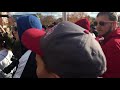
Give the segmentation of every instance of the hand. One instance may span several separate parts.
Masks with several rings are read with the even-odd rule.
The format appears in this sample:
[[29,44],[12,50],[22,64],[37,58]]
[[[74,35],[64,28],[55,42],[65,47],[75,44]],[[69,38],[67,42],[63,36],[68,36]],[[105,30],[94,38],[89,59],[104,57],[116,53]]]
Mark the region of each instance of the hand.
[[0,24],[0,28],[3,33],[5,33],[6,32],[2,26]]

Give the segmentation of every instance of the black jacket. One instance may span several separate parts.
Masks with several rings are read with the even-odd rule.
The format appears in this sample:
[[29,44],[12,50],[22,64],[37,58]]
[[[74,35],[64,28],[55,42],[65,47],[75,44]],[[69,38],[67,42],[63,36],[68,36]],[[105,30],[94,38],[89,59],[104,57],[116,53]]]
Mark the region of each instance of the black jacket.
[[36,54],[32,52],[30,55],[25,67],[20,78],[37,78],[36,71],[36,69],[37,67],[35,58]]

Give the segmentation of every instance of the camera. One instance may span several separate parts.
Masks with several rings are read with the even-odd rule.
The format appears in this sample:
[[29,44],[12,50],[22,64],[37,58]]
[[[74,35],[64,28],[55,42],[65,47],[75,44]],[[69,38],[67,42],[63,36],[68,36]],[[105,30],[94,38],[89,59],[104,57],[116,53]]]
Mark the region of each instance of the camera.
[[18,60],[14,55],[13,55],[11,59],[12,62]]
[[3,69],[2,71],[7,74],[11,72],[11,70],[13,70],[16,66],[17,68],[18,63],[19,65],[19,60],[14,56],[13,55],[11,59],[12,63]]

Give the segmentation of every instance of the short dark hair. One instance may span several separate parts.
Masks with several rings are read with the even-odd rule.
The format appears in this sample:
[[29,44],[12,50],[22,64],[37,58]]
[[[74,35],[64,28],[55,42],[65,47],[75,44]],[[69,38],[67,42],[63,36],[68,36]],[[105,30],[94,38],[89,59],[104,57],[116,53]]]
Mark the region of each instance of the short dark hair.
[[97,15],[97,17],[104,15],[108,16],[111,21],[118,21],[118,17],[116,12],[99,12]]

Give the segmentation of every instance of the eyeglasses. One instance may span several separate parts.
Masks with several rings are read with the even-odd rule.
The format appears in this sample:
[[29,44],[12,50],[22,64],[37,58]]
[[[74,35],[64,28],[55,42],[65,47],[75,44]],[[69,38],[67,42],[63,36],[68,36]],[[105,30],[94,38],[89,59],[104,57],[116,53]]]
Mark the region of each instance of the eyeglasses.
[[112,23],[114,21],[105,21],[107,22],[103,21],[97,22],[95,20],[94,25],[97,26],[98,24],[98,22],[100,26],[104,26],[108,23]]

